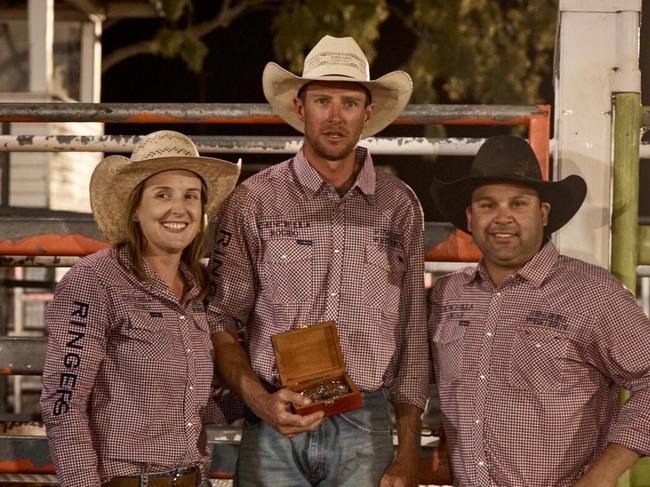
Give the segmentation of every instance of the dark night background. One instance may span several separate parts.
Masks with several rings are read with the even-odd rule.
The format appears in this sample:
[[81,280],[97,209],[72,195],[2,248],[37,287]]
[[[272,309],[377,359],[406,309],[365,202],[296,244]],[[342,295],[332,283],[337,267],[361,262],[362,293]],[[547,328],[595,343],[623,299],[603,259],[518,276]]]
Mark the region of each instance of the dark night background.
[[[210,50],[201,73],[197,75],[191,73],[181,59],[169,59],[148,55],[134,57],[114,66],[102,78],[102,102],[154,103],[158,102],[265,103],[261,83],[262,70],[267,61],[276,61],[273,51],[269,12],[259,12],[236,20],[229,28],[214,31],[203,38]],[[430,198],[428,188],[432,178],[454,179],[463,176],[472,158],[443,156],[435,159],[415,156],[391,156],[373,155],[376,164],[391,164],[398,175],[413,188],[421,199],[427,222],[441,219]],[[170,125],[106,124],[107,134],[143,134],[166,128],[180,131],[190,135],[208,134],[221,135],[299,135],[288,126],[250,125]],[[370,70],[373,79],[399,67],[405,62],[414,42],[412,34],[392,15],[381,27],[377,50],[378,54]],[[122,20],[104,31],[102,41],[104,53],[138,40],[152,38],[160,25],[158,20]],[[483,137],[511,131],[509,127],[461,126],[446,126],[446,134],[451,137]],[[252,174],[246,170],[246,163],[275,163],[290,157],[284,154],[241,154],[244,164],[243,178]],[[422,136],[425,128],[419,126],[392,126],[383,131],[380,136]],[[650,28],[641,32],[641,67],[643,73],[650,73]],[[540,103],[552,104],[554,99],[551,72],[542,86]],[[209,15],[218,7],[219,2],[197,2],[196,16]],[[641,214],[650,217],[650,192],[644,191],[642,183],[640,194]],[[644,75],[644,105],[650,104],[650,75]],[[650,165],[641,161],[641,181],[650,181]],[[235,161],[239,154],[223,154],[215,156]],[[644,9],[645,25],[650,25],[650,9]],[[477,100],[463,100],[463,103],[477,103]],[[450,103],[442,96],[439,103]]]

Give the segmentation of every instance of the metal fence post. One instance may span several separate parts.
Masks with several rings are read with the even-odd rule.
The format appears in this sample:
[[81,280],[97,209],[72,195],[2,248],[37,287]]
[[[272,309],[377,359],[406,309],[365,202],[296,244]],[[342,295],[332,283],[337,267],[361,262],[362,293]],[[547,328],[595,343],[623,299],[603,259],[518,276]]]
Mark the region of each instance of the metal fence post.
[[[611,271],[631,292],[636,293],[636,282],[638,223],[639,172],[639,155],[641,112],[640,92],[614,93],[613,106],[614,144],[611,259]],[[617,487],[632,487],[633,470],[646,468],[638,464],[623,474],[617,482]],[[622,405],[629,397],[629,391],[623,391],[620,398]]]

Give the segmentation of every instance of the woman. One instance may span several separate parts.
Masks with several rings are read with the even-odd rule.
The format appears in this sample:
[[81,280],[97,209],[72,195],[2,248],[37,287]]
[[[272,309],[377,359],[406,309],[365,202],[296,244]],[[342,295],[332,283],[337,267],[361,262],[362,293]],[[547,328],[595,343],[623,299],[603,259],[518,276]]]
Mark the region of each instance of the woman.
[[178,132],[160,131],[147,135],[137,145],[130,159],[122,156],[108,156],[94,170],[90,184],[91,204],[96,223],[113,246],[82,259],[61,279],[45,317],[49,338],[44,368],[41,407],[52,457],[62,486],[154,487],[160,485],[193,486],[208,485],[204,466],[210,459],[202,423],[209,399],[213,368],[213,353],[202,300],[206,293],[207,280],[200,262],[205,248],[204,240],[207,223],[236,183],[241,166],[217,159],[200,157],[192,141]]

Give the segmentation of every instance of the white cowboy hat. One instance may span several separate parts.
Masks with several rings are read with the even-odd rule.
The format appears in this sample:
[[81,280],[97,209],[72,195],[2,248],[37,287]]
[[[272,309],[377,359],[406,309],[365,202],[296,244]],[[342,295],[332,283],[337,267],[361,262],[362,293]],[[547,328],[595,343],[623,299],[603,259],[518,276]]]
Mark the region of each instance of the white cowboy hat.
[[207,190],[206,213],[210,221],[215,215],[221,204],[234,188],[240,173],[241,162],[235,164],[217,158],[200,157],[197,149],[191,139],[179,132],[164,130],[151,133],[141,139],[136,145],[130,158],[119,155],[106,156],[95,168],[90,181],[90,199],[93,215],[101,231],[113,245],[122,242],[126,235],[126,207],[130,194],[137,185],[152,175],[168,170],[179,169],[191,171],[197,174],[205,183]]
[[362,138],[374,135],[390,124],[399,114],[408,103],[413,87],[411,77],[405,71],[394,71],[374,80],[370,80],[368,60],[354,39],[350,37],[338,38],[326,35],[314,47],[305,58],[302,77],[297,76],[273,62],[267,63],[264,70],[262,80],[264,94],[274,111],[290,125],[304,134],[304,124],[298,116],[293,101],[301,87],[312,81],[345,81],[361,83],[370,92],[374,106],[373,114],[361,135]]

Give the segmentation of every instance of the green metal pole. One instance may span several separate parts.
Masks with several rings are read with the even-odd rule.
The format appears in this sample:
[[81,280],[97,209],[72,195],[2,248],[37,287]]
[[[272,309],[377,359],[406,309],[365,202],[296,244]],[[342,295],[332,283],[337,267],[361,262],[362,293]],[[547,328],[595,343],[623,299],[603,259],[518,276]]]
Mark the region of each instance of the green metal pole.
[[614,144],[613,183],[611,272],[623,282],[626,287],[634,292],[636,287],[637,243],[638,215],[639,174],[639,153],[641,106],[639,93],[619,93],[614,95]]
[[[611,270],[631,292],[636,292],[636,280],[638,225],[639,163],[639,152],[641,117],[641,101],[639,93],[616,93],[614,97],[614,109],[613,113],[614,127],[613,195],[612,208],[612,231]],[[617,487],[632,487],[632,473],[629,469],[618,480]],[[621,404],[629,398],[628,390],[621,393]]]
[[638,230],[638,265],[650,265],[650,225],[639,225]]

